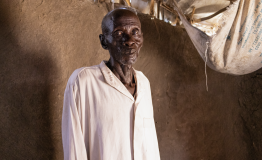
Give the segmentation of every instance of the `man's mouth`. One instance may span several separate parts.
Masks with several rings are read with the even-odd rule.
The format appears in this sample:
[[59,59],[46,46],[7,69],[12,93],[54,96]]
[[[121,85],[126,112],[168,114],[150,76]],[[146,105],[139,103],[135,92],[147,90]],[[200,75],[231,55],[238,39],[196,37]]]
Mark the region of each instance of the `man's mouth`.
[[125,53],[125,54],[130,56],[131,55],[135,54],[137,52],[136,49],[130,49],[132,50],[127,50]]
[[123,47],[123,49],[119,50],[121,49],[118,50],[123,54],[129,56],[130,56],[136,53],[137,51],[137,50],[133,48],[134,49],[128,48],[124,49]]
[[133,54],[137,51],[135,49],[131,49],[130,54]]

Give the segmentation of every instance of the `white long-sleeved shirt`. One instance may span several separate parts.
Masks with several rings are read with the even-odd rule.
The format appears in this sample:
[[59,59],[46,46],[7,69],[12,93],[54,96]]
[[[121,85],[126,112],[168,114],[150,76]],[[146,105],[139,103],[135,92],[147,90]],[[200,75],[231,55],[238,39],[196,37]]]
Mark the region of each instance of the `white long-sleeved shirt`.
[[156,132],[153,116],[153,110],[150,86],[148,79],[144,76],[142,72],[135,70],[135,76],[137,88],[135,99],[122,83],[102,61],[99,65],[77,69],[70,77],[64,94],[64,100],[62,120],[62,133],[64,156],[64,160],[134,160],[159,160],[160,158]]

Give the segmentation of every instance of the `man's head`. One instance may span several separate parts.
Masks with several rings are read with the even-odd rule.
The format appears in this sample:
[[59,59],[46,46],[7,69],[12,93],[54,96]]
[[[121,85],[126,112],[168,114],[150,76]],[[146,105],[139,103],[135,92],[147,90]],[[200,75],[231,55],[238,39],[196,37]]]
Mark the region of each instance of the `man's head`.
[[125,8],[119,8],[121,9],[116,9],[110,12],[103,18],[102,25],[102,34],[99,35],[100,41],[103,48],[109,50],[110,56],[115,61],[116,61],[121,64],[126,65],[131,65],[135,63],[137,59],[138,55],[143,44],[143,34],[141,30],[141,25],[140,21],[135,12],[129,9]]

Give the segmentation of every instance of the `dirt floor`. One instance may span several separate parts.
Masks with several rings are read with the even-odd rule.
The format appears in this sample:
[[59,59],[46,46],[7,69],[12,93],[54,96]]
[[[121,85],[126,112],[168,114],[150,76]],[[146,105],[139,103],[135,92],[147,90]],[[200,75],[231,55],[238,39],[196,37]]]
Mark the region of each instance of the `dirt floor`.
[[[85,66],[95,65],[109,58],[108,53],[100,45],[98,36],[101,32],[101,20],[108,10],[108,6],[104,3],[100,4],[94,3],[84,0],[66,0],[62,1],[46,0],[19,0],[15,1],[1,0],[0,5],[0,108],[0,151],[1,159],[35,159],[40,160],[52,159],[63,160],[61,133],[61,120],[63,101],[63,95],[68,78],[75,69]],[[248,75],[238,76],[223,74],[207,69],[209,92],[206,91],[205,65],[189,38],[185,30],[180,27],[174,27],[169,24],[159,20],[153,20],[147,15],[139,14],[144,35],[144,44],[138,61],[134,67],[144,73],[150,81],[154,108],[154,113],[161,157],[162,160],[258,160],[262,158],[262,69]]]

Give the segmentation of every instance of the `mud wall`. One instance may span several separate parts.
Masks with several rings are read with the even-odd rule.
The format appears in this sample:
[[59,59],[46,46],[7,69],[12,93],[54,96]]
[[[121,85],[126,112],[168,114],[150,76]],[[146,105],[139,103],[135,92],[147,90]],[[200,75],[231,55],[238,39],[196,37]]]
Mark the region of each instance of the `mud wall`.
[[[15,1],[1,0],[0,5],[0,116],[0,151],[1,159],[63,159],[63,154],[61,136],[61,119],[64,89],[71,73],[79,67],[95,65],[109,58],[108,53],[100,47],[98,36],[101,32],[100,23],[103,17],[107,13],[108,7],[105,3],[97,4],[83,0],[65,0],[60,2],[51,0],[19,0]],[[262,70],[243,76],[233,76],[219,73],[207,68],[208,82],[208,93],[206,89],[206,82],[204,68],[204,64],[183,28],[175,27],[158,20],[151,20],[148,16],[140,14],[145,42],[135,68],[142,71],[148,78],[151,84],[155,118],[161,156],[161,160],[193,160],[198,159],[209,160],[249,160],[262,158],[262,120]]]

